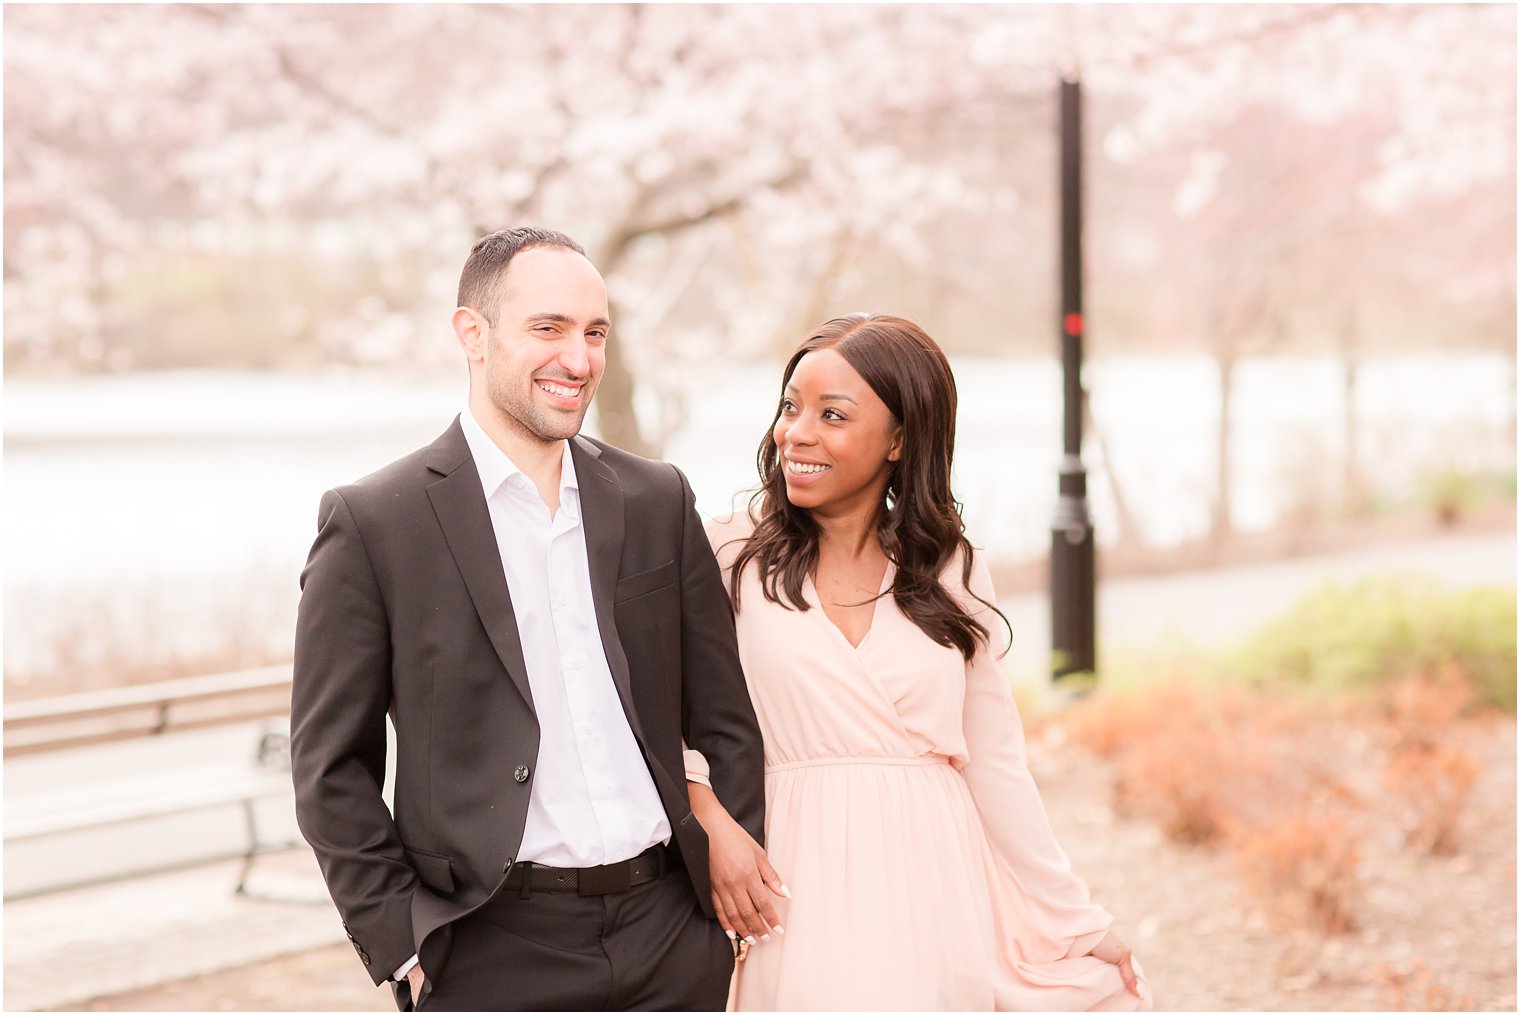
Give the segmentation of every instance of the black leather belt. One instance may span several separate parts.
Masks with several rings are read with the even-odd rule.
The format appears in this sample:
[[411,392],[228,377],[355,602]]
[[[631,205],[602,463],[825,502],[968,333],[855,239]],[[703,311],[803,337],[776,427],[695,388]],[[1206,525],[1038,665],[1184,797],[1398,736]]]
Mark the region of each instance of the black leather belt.
[[506,888],[519,890],[524,899],[534,892],[557,893],[573,892],[585,896],[613,894],[656,880],[670,868],[672,856],[663,844],[655,844],[636,857],[611,864],[584,868],[561,868],[525,861],[513,864],[505,883]]

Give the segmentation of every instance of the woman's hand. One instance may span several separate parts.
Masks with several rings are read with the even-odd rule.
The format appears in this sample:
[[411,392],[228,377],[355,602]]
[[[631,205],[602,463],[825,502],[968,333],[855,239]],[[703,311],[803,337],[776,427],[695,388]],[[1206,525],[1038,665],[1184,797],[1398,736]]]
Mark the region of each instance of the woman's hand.
[[790,899],[790,893],[770,863],[764,850],[745,829],[732,818],[710,789],[697,783],[687,783],[693,811],[709,838],[709,867],[714,905],[720,924],[731,938],[742,938],[752,945],[769,939],[770,932],[784,934],[771,896]]
[[425,975],[419,962],[407,971],[406,978],[409,984],[412,1002],[415,1008],[425,981]]
[[1139,998],[1138,986],[1133,967],[1131,950],[1113,930],[1109,930],[1105,937],[1089,952],[1093,956],[1116,965],[1127,989]]

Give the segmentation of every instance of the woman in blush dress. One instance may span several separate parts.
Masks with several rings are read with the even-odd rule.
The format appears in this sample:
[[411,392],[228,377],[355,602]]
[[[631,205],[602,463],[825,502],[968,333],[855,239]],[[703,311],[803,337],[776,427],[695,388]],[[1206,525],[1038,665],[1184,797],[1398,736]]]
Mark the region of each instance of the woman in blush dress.
[[987,568],[968,542],[950,485],[956,402],[954,378],[941,349],[914,323],[891,316],[857,315],[829,321],[799,347],[785,368],[777,417],[759,452],[762,487],[744,514],[710,530],[734,604],[741,657],[765,741],[766,850],[731,820],[704,784],[704,759],[687,752],[692,810],[710,836],[715,903],[726,930],[751,945],[736,974],[731,1004],[738,1010],[1137,1010],[1151,1007],[1145,978],[1055,840],[1027,766],[1021,724],[1000,659],[1008,625],[996,606]]

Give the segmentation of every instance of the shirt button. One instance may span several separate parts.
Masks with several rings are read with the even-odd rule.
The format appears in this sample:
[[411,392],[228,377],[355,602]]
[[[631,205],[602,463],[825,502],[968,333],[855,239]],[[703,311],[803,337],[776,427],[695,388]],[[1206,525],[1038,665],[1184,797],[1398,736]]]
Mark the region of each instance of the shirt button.
[[564,607],[568,605],[568,598],[562,595],[557,598],[556,602],[559,607]]
[[611,796],[611,792],[610,789],[605,788],[601,791],[600,798],[603,800],[609,800]]
[[571,670],[577,670],[581,669],[582,661],[579,657],[570,659],[570,665]]
[[591,724],[587,724],[583,729],[583,733],[587,738],[593,737],[595,732],[594,728]]

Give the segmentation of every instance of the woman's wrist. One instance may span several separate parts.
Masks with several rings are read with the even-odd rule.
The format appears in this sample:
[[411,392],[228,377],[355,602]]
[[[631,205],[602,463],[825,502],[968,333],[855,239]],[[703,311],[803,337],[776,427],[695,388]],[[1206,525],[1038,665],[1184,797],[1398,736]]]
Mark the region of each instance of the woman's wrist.
[[710,787],[697,783],[688,783],[688,797],[694,815],[705,829],[711,827],[711,822],[720,815],[727,817],[727,812]]

